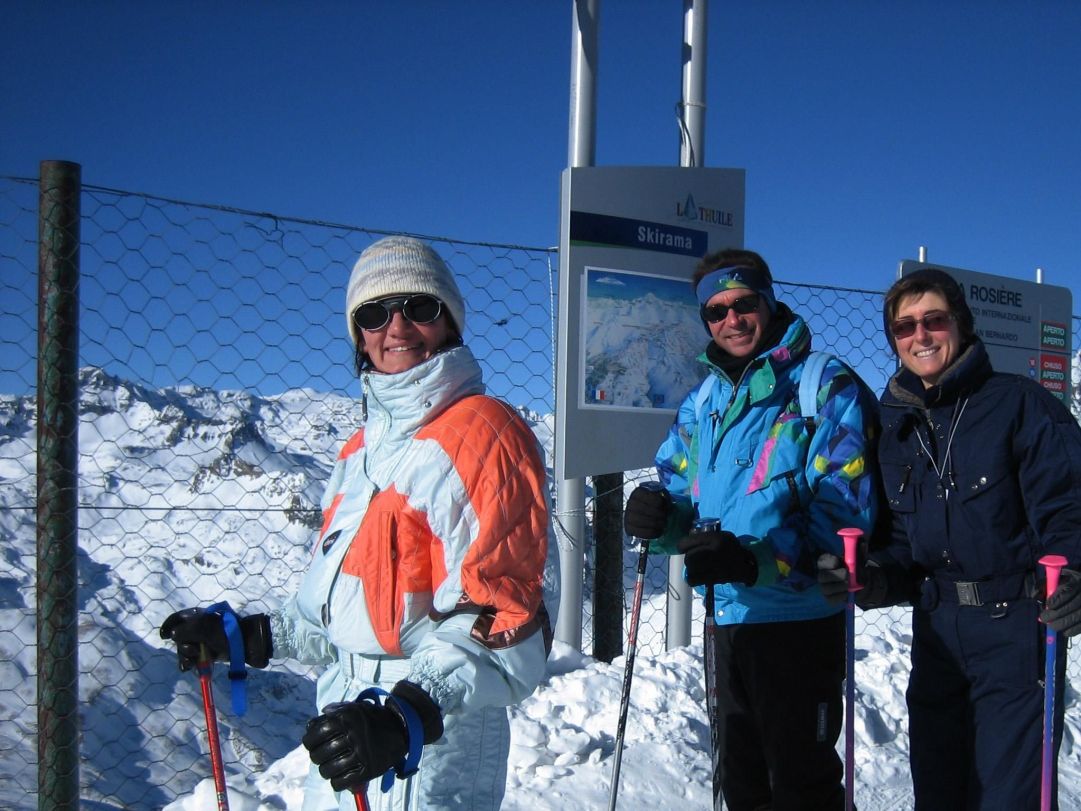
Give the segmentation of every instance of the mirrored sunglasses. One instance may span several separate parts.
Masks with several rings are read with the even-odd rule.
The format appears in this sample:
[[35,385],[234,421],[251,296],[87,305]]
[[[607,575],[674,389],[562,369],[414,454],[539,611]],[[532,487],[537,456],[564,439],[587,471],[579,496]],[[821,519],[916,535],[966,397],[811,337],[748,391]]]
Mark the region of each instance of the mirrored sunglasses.
[[737,298],[728,305],[722,304],[702,305],[700,312],[701,318],[705,321],[711,323],[717,323],[725,320],[730,310],[740,315],[751,314],[757,310],[759,303],[759,296],[757,293]]
[[899,319],[891,324],[890,329],[892,336],[899,339],[907,338],[915,334],[918,324],[922,324],[925,331],[932,332],[940,332],[947,331],[954,318],[952,313],[938,311],[924,314],[920,319],[908,318]]
[[442,313],[443,304],[439,299],[427,294],[416,294],[411,296],[393,297],[364,303],[355,309],[352,316],[354,324],[359,330],[379,331],[388,325],[395,311],[401,311],[404,317],[414,324],[426,325],[435,322]]

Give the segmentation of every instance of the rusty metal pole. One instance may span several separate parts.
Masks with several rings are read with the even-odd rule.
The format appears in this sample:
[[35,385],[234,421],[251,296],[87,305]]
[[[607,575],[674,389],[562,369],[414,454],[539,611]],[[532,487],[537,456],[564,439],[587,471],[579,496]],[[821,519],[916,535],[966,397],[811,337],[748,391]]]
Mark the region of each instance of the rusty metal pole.
[[81,166],[63,161],[43,161],[40,166],[39,193],[37,436],[37,570],[38,808],[42,811],[76,810],[79,803],[77,579],[78,347],[78,302]]

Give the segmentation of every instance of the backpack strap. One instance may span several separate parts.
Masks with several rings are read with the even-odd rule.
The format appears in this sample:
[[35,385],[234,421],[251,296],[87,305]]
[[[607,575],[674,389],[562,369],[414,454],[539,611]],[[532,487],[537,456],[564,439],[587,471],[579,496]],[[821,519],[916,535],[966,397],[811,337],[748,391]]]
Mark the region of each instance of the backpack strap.
[[719,381],[716,375],[710,372],[707,378],[702,384],[696,394],[694,404],[694,410],[696,421],[699,419],[703,409],[708,401],[710,396],[719,384]]
[[833,357],[830,353],[816,351],[811,353],[808,357],[801,376],[798,393],[801,416],[810,423],[814,422],[818,414],[817,395],[825,367]]

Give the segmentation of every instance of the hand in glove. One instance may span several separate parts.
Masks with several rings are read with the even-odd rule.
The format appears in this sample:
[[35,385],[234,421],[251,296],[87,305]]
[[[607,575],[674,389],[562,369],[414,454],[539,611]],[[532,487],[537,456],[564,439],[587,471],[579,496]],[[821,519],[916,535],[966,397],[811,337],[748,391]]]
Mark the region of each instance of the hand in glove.
[[1048,627],[1069,637],[1081,633],[1081,572],[1065,568],[1061,570],[1059,584],[1054,593],[1047,599],[1045,608],[1040,617]]
[[323,714],[309,720],[302,741],[322,777],[329,780],[335,791],[360,791],[371,780],[380,777],[390,769],[403,764],[410,750],[408,726],[403,715],[403,704],[417,713],[423,730],[423,743],[428,744],[437,740],[444,734],[440,710],[427,692],[411,682],[401,681],[391,691],[392,699],[381,705],[374,697],[364,697],[356,701],[332,704],[325,708]]
[[741,583],[750,587],[758,579],[758,565],[753,553],[742,545],[732,533],[724,530],[711,530],[691,534],[679,542],[678,550],[685,555],[686,581],[692,586],[726,583]]
[[[161,625],[159,633],[162,639],[170,639],[176,643],[180,669],[187,672],[201,659],[201,647],[205,647],[211,660],[229,661],[230,657],[229,645],[222,615],[199,608],[190,608],[171,614]],[[273,653],[269,618],[262,613],[246,617],[237,617],[244,648],[245,663],[255,668],[266,668]]]
[[[856,602],[861,608],[871,608],[880,606],[888,584],[885,572],[874,561],[868,562],[866,558],[866,543],[858,546],[856,573],[856,581],[862,588],[854,594]],[[835,554],[823,553],[816,561],[818,582],[824,598],[831,604],[840,605],[847,603],[848,593],[848,569],[843,559]]]
[[626,534],[632,537],[650,540],[658,539],[664,534],[672,507],[671,494],[657,482],[651,482],[635,488],[628,499],[624,511],[624,527]]

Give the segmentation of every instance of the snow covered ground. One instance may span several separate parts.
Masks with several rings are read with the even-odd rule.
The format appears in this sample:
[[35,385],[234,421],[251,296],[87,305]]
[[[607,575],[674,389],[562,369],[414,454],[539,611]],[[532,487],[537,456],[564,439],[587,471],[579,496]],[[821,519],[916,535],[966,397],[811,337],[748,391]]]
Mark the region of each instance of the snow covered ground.
[[[512,710],[512,751],[504,810],[608,809],[612,764],[625,661],[622,657],[609,665],[580,655],[564,646],[554,651],[549,679],[533,696]],[[619,789],[620,809],[710,809],[709,733],[705,710],[700,644],[658,654],[636,656]],[[905,609],[895,608],[872,624],[858,618],[856,741],[856,806],[863,811],[898,811],[912,808],[904,691],[908,675],[908,624]],[[259,773],[232,772],[229,777],[231,807],[236,811],[265,811],[299,808],[309,758],[301,746]],[[1075,691],[1070,691],[1066,733],[1059,764],[1061,809],[1081,808],[1081,720]],[[207,778],[189,795],[168,806],[166,811],[203,811],[214,806],[214,784]]]

